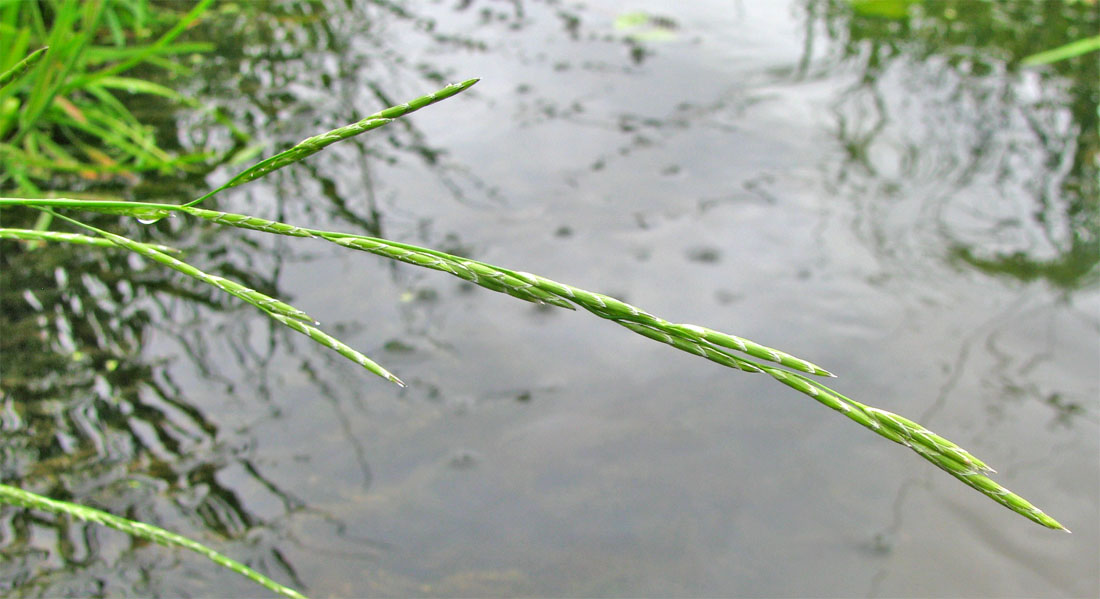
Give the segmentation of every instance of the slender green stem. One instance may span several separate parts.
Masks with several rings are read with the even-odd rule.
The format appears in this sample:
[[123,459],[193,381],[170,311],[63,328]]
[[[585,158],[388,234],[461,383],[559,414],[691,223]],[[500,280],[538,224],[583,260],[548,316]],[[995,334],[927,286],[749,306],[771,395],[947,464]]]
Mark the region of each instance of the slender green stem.
[[117,245],[132,251],[210,285],[247,302],[273,315],[279,315],[312,324],[317,321],[302,310],[224,277],[207,273],[181,260],[125,237],[88,226],[89,229],[95,231]]
[[114,244],[134,252],[215,287],[256,307],[275,320],[352,360],[369,371],[403,387],[404,382],[368,357],[317,328],[317,321],[300,309],[228,279],[207,273],[191,265],[152,247],[61,215],[57,215],[62,219],[97,233]]
[[26,508],[70,515],[85,521],[97,523],[123,532],[136,537],[143,538],[167,546],[181,547],[202,555],[219,565],[242,575],[276,593],[294,599],[305,599],[304,595],[279,583],[243,564],[219,553],[194,540],[152,525],[127,519],[96,509],[79,504],[52,499],[11,486],[0,483],[0,502],[16,505]]
[[402,387],[407,386],[404,382],[368,357],[314,326],[304,322],[269,312],[269,316],[290,328],[308,336],[316,342],[336,351],[345,357],[355,362],[369,371]]
[[181,212],[224,225],[289,236],[320,238],[340,245],[373,253],[412,264],[446,272],[492,290],[506,293],[523,300],[569,308],[576,304],[603,318],[631,322],[662,331],[688,343],[714,348],[733,349],[807,373],[823,376],[834,376],[826,370],[808,361],[746,339],[695,325],[672,323],[612,297],[556,282],[541,276],[515,271],[430,249],[379,238],[313,229],[245,215],[170,204],[62,199],[32,200],[18,198],[0,198],[0,205],[33,205],[82,209],[113,213],[129,213],[147,218],[160,218],[172,212]]
[[[105,247],[118,247],[115,243],[107,239],[79,234],[62,232],[12,228],[0,228],[0,239],[14,239],[32,241],[58,242]],[[141,244],[163,253],[179,254],[180,250],[168,246],[156,244]]]

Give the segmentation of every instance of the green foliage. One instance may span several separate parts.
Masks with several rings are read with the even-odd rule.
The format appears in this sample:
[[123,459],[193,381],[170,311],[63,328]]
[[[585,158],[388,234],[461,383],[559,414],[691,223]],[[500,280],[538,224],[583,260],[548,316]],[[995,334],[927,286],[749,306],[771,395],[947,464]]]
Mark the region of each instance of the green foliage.
[[916,2],[916,0],[850,0],[852,10],[857,14],[864,17],[877,17],[889,19],[901,19],[909,15],[910,6]]
[[[8,2],[0,5],[0,88],[0,188],[15,184],[25,193],[34,193],[38,184],[64,172],[91,179],[154,170],[165,172],[184,167],[202,156],[175,156],[159,146],[151,127],[141,124],[120,99],[120,94],[145,94],[190,103],[171,89],[121,74],[141,65],[181,71],[185,68],[168,58],[209,50],[210,44],[174,41],[207,10],[213,0],[202,0],[181,16],[172,11],[173,4],[152,8],[145,0],[111,1],[56,0],[52,2]],[[159,36],[152,38],[152,26],[175,23]]]

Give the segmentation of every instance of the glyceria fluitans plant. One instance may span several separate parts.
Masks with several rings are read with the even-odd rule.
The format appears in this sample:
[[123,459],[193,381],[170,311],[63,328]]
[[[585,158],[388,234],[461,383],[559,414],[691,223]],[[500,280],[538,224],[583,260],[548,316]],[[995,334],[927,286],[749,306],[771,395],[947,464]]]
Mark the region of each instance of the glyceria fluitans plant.
[[[77,232],[0,228],[0,239],[68,243],[123,249],[155,261],[249,303],[278,322],[305,335],[393,383],[403,385],[400,379],[366,356],[319,328],[318,322],[302,310],[226,278],[206,273],[180,259],[172,248],[139,242],[85,223],[70,215],[77,210],[132,216],[146,222],[177,213],[223,225],[281,235],[316,239],[426,268],[442,271],[490,290],[530,302],[570,309],[581,308],[648,338],[743,372],[764,374],[838,412],[879,435],[904,446],[1005,507],[1047,528],[1066,530],[1059,522],[988,477],[995,471],[961,447],[907,418],[856,401],[810,377],[830,377],[834,375],[811,362],[740,337],[696,325],[671,322],[614,298],[554,281],[542,276],[387,239],[310,228],[251,216],[201,208],[196,205],[222,190],[244,184],[309,157],[329,145],[389,123],[408,114],[466,90],[478,81],[473,78],[374,114],[352,124],[307,139],[248,168],[205,195],[183,205],[55,197],[45,198],[0,197],[0,208],[27,207],[49,213],[83,231]],[[140,522],[134,522],[75,504],[56,501],[5,485],[0,485],[0,501],[31,508],[62,512],[159,542],[191,549],[288,597],[301,595],[193,541]],[[10,81],[19,76],[3,74]]]
[[[139,94],[197,107],[193,101],[166,86],[124,74],[138,65],[185,73],[188,67],[167,57],[200,53],[212,49],[211,43],[177,41],[179,37],[209,9],[213,0],[200,0],[194,3],[160,3],[154,7],[144,0],[125,2],[58,0],[51,2],[0,2],[0,111],[0,186],[13,182],[25,193],[30,193],[59,173],[75,173],[85,178],[150,171],[169,172],[194,167],[193,163],[205,161],[206,155],[175,156],[157,145],[153,130],[137,118],[118,97],[129,94]],[[153,37],[154,25],[164,25],[164,32]],[[229,126],[238,140],[241,133]]]

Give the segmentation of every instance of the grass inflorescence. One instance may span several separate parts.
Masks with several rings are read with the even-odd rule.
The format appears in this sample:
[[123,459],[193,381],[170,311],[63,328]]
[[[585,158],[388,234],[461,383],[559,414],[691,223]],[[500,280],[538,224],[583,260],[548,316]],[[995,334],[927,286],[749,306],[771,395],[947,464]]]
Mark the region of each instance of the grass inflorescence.
[[[175,249],[158,244],[142,243],[81,221],[70,214],[76,210],[129,216],[147,222],[178,213],[224,226],[317,240],[446,273],[490,290],[526,301],[574,310],[578,307],[645,337],[742,372],[764,374],[838,412],[875,433],[910,449],[971,487],[1013,511],[1048,528],[1066,530],[1057,521],[988,477],[995,471],[955,443],[902,416],[854,401],[811,377],[833,377],[830,372],[809,361],[737,336],[697,325],[671,322],[610,296],[561,283],[536,274],[514,270],[428,248],[375,237],[305,227],[252,216],[202,208],[196,205],[220,191],[247,183],[312,156],[332,144],[388,124],[415,111],[465,91],[478,81],[472,78],[378,112],[356,122],[307,139],[244,170],[210,192],[184,204],[50,197],[0,197],[0,208],[30,207],[77,227],[82,233],[37,229],[0,228],[0,239],[36,243],[58,242],[129,251],[227,293],[259,309],[275,321],[302,334],[393,383],[403,385],[400,379],[373,360],[321,329],[318,322],[303,310],[232,280],[205,272],[184,260]],[[0,484],[0,501],[28,508],[62,512],[161,543],[188,548],[287,597],[302,595],[196,542],[167,531],[73,503],[56,501],[10,486]],[[11,87],[50,55],[41,49],[0,73],[0,87]],[[0,145],[6,156],[19,151]],[[121,145],[118,139],[104,141]],[[25,129],[21,137],[33,134]]]
[[[0,198],[0,206],[37,204],[43,207],[115,212],[129,208],[137,215],[181,213],[223,225],[282,235],[318,239],[422,267],[446,272],[469,282],[531,302],[570,308],[579,307],[646,337],[739,371],[765,374],[810,397],[880,435],[906,447],[1006,507],[1046,527],[1065,530],[1061,524],[1019,496],[987,477],[995,472],[983,462],[954,443],[907,418],[857,402],[804,374],[832,377],[832,373],[811,362],[741,337],[696,325],[673,323],[612,297],[578,288],[530,273],[512,270],[431,249],[374,237],[315,229],[241,214],[167,204],[116,202],[59,198],[44,200]],[[310,318],[303,313],[256,292],[225,286],[224,280],[211,283],[202,272],[151,248],[130,248],[167,265],[225,290],[268,312],[275,319],[338,352],[384,378],[402,384],[392,373],[310,324]],[[129,244],[111,234],[111,240],[128,248]],[[781,369],[766,362],[784,366],[792,370]]]

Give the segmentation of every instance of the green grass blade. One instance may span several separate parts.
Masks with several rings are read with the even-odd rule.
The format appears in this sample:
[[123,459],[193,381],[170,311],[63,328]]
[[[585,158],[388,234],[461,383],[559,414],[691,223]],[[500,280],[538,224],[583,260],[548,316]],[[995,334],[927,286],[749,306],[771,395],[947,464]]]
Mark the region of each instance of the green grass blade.
[[74,89],[83,87],[102,77],[112,76],[129,69],[159,53],[163,53],[171,42],[180,35],[208,10],[214,0],[200,0],[176,23],[154,43],[146,47],[126,49],[127,58],[108,68],[74,77],[68,84],[67,89]]
[[[171,155],[156,146],[149,132],[132,126],[117,116],[104,110],[104,103],[82,107],[85,121],[78,120],[58,109],[53,118],[55,123],[85,132],[99,139],[101,143],[120,150],[139,161],[138,167],[149,166],[161,167],[171,165],[173,161]],[[150,165],[141,165],[140,162],[148,162]],[[89,93],[93,93],[93,88],[88,88]]]
[[[90,35],[90,30],[77,23],[79,3],[74,0],[66,0],[57,7],[45,45],[50,48],[37,67],[33,85],[19,118],[19,126],[12,143],[18,145],[26,134],[35,129],[43,112],[52,104],[70,74],[76,67]],[[84,26],[95,20],[94,15],[89,16],[86,12]],[[97,7],[89,2],[87,10],[94,12]],[[39,7],[35,6],[27,9],[37,12]],[[35,3],[28,3],[29,7]]]
[[12,83],[40,61],[44,57],[44,53],[48,50],[48,46],[36,50],[9,69],[0,75],[0,89]]
[[[168,69],[173,74],[186,75],[192,71],[189,67],[167,59],[174,56],[210,53],[217,48],[216,44],[208,42],[179,42],[163,46],[150,45],[146,46],[126,46],[110,47],[98,46],[90,47],[85,53],[87,65],[98,65],[133,59],[136,54],[140,54],[141,60],[150,65]],[[78,81],[82,84],[99,83],[102,79],[113,77],[116,70],[110,71],[96,71],[89,73],[88,79]]]
[[96,523],[169,547],[180,547],[192,551],[209,559],[220,566],[227,568],[280,595],[294,599],[306,599],[304,595],[279,583],[239,562],[232,559],[198,542],[159,527],[113,515],[107,512],[79,504],[52,499],[11,486],[0,483],[0,502],[27,508],[69,515],[82,520]]
[[1062,46],[1034,54],[1024,58],[1020,64],[1024,66],[1034,66],[1048,64],[1071,58],[1095,51],[1100,51],[1100,35],[1092,37],[1081,39]]
[[174,101],[187,102],[186,98],[171,88],[146,80],[128,77],[103,77],[96,81],[95,87],[109,88],[128,92],[134,94],[146,94],[160,96]]

